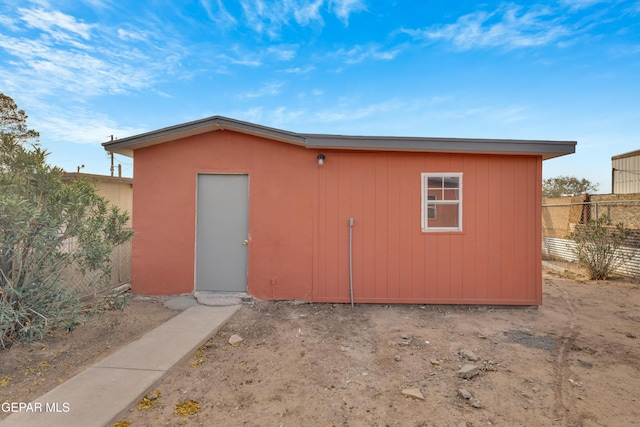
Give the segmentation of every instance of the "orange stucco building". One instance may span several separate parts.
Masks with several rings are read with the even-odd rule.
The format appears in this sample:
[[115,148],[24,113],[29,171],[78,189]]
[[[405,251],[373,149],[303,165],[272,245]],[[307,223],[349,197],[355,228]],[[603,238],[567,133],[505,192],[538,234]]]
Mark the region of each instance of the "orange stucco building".
[[244,291],[259,299],[290,299],[324,302],[537,305],[542,304],[541,252],[541,189],[543,160],[575,152],[575,141],[541,141],[349,136],[294,133],[216,116],[106,143],[105,149],[134,157],[134,176],[132,290],[140,294],[172,294],[202,291]]

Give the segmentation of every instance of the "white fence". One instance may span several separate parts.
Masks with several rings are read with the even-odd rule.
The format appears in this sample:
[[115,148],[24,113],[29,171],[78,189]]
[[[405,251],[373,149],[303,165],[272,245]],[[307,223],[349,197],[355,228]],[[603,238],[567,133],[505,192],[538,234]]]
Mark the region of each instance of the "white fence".
[[[551,259],[555,258],[571,262],[577,261],[575,253],[572,249],[576,245],[572,240],[549,237],[543,237],[543,242],[542,253],[544,258]],[[635,279],[640,279],[640,249],[636,248],[627,248],[625,247],[620,249],[629,260],[614,271],[617,273]]]

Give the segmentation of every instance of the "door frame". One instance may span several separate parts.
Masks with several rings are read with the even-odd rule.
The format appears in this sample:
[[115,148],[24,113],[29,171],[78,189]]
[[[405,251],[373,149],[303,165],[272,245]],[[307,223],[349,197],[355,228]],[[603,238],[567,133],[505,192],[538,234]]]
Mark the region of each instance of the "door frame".
[[[251,208],[250,210],[251,178],[249,172],[205,171],[199,171],[195,173],[194,216],[194,243],[193,276],[193,292],[217,292],[228,293],[231,291],[217,291],[197,290],[197,283],[198,239],[198,184],[199,176],[204,175],[210,175],[233,176],[241,175],[247,177],[247,242],[248,240],[246,259],[246,288],[244,292],[248,293],[249,285],[249,252],[251,244],[250,220]],[[238,291],[238,293],[244,293],[239,291]]]

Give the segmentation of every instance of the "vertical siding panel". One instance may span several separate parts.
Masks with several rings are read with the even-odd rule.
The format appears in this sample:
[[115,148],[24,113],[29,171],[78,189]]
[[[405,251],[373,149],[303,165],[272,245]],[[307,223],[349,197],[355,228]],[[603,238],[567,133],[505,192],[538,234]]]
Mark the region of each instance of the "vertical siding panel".
[[388,239],[388,217],[387,210],[388,202],[387,198],[388,192],[388,184],[387,180],[388,170],[388,165],[386,156],[378,154],[375,158],[375,179],[376,183],[375,200],[375,263],[374,267],[375,271],[374,298],[386,298],[388,293],[387,284],[387,278],[388,272],[387,259],[388,253],[387,249]]
[[528,222],[528,218],[536,214],[533,212],[529,212],[527,200],[528,193],[531,183],[529,176],[529,165],[531,162],[529,158],[519,157],[514,160],[515,165],[514,188],[514,207],[513,220],[515,229],[514,238],[514,273],[513,277],[514,289],[514,298],[517,300],[523,300],[527,299],[528,289],[529,285],[527,277],[527,267],[530,261],[527,257],[527,249],[531,243],[530,235],[531,230],[526,228]]
[[388,210],[388,220],[387,224],[388,230],[388,254],[387,261],[388,265],[387,270],[388,296],[392,298],[399,298],[401,285],[400,278],[400,253],[401,249],[400,242],[400,224],[401,220],[400,213],[400,201],[401,177],[400,173],[403,164],[402,158],[396,155],[389,158],[388,165],[388,186],[387,190]]
[[526,292],[524,296],[527,300],[536,300],[536,289],[543,284],[537,284],[536,271],[537,254],[535,249],[543,247],[541,243],[536,245],[538,241],[535,234],[538,227],[536,226],[538,222],[542,222],[542,217],[536,217],[537,213],[537,205],[542,205],[542,194],[539,200],[536,198],[538,193],[535,187],[542,186],[542,177],[538,183],[537,178],[536,169],[538,164],[536,159],[527,158],[527,165],[524,178],[525,184],[524,199],[522,225],[524,229],[525,235],[523,254],[526,260],[523,266],[525,279],[524,281]]
[[[415,181],[419,181],[419,173],[416,172],[414,167],[415,161],[409,156],[403,158],[403,162],[400,168],[399,199],[400,210],[399,227],[399,247],[400,251],[399,260],[399,277],[400,285],[399,296],[402,298],[411,298],[416,297],[411,271],[413,259],[412,250],[412,236],[420,233],[420,209],[419,204],[420,194],[420,190],[415,188]],[[418,199],[418,203],[414,202]],[[416,180],[416,173],[418,177]]]
[[363,193],[363,210],[361,232],[361,236],[363,248],[363,270],[362,297],[371,298],[374,294],[375,272],[375,242],[376,237],[375,218],[375,196],[376,192],[375,155],[365,157],[363,168],[363,180],[365,184],[365,190]]
[[437,268],[435,292],[434,297],[440,299],[447,299],[451,297],[451,271],[450,266],[451,262],[450,249],[450,243],[451,237],[448,235],[438,235],[434,237],[437,244],[437,253],[435,258],[437,259]]
[[337,217],[338,219],[338,202],[337,197],[339,181],[338,180],[339,158],[335,158],[334,162],[327,162],[321,167],[325,168],[326,184],[326,189],[325,204],[326,208],[324,230],[325,239],[326,243],[325,248],[325,282],[324,287],[325,289],[324,298],[331,298],[335,296],[337,291],[338,271],[338,257],[336,249],[338,242]]
[[317,245],[318,249],[316,271],[316,280],[314,284],[313,291],[314,299],[323,298],[326,294],[326,261],[327,245],[326,236],[327,214],[326,210],[327,200],[327,177],[324,169],[319,169],[318,176],[318,203],[317,226]]
[[[463,298],[463,270],[465,266],[463,255],[463,248],[464,236],[459,233],[453,233],[447,236],[449,240],[449,259],[448,268],[450,272],[449,277],[449,298],[459,300]],[[464,198],[465,174],[465,168],[466,164],[465,159],[468,156],[462,155],[451,155],[451,161],[450,172],[463,172],[462,183],[462,193]],[[463,200],[462,209],[462,220],[464,223],[464,217],[467,215]],[[462,232],[465,233],[463,224]]]
[[324,209],[324,195],[325,193],[324,176],[321,172],[321,168],[317,168],[315,189],[316,193],[313,202],[313,235],[312,240],[313,244],[312,257],[312,278],[311,295],[313,301],[317,301],[320,294],[320,263],[324,253],[324,250],[321,246],[321,242],[322,236],[320,228],[321,221],[324,219],[322,213]]
[[424,295],[427,300],[434,300],[437,296],[438,274],[438,246],[437,235],[433,234],[424,234],[423,247],[422,253],[423,253],[424,287]]
[[466,234],[472,233],[475,241],[475,257],[477,269],[471,274],[470,281],[470,286],[473,286],[476,297],[481,300],[489,298],[489,275],[488,277],[490,247],[489,243],[490,193],[490,182],[489,171],[491,166],[488,156],[479,156],[476,161],[476,170],[474,182],[475,188],[474,194],[475,204],[475,214],[473,218],[466,217],[474,223],[473,228],[467,231]]
[[514,183],[515,175],[514,160],[510,157],[504,157],[501,162],[502,164],[502,171],[499,190],[501,197],[501,213],[502,215],[500,237],[501,237],[501,252],[502,259],[501,266],[500,289],[500,298],[514,299],[514,239],[521,239],[522,237],[515,228],[514,217],[514,200],[515,188]]
[[468,299],[476,299],[476,263],[477,259],[476,252],[477,237],[476,233],[477,203],[477,182],[478,178],[476,172],[478,157],[466,156],[464,164],[463,183],[463,231],[464,235],[461,261],[462,285],[462,293],[461,298]]
[[336,295],[340,298],[347,300],[350,298],[349,289],[349,223],[351,200],[351,170],[353,159],[352,155],[342,156],[339,156],[338,183],[337,194],[338,202],[336,224],[337,245],[336,249],[338,269],[336,273],[337,277],[336,282]]
[[486,237],[488,242],[487,247],[488,258],[487,267],[487,299],[498,299],[500,296],[502,262],[501,261],[501,224],[502,220],[501,201],[501,160],[498,156],[489,159],[488,182],[489,195],[488,200],[488,218],[487,225],[488,233]]
[[352,168],[351,168],[350,191],[351,196],[350,217],[354,217],[353,238],[353,283],[354,299],[357,300],[363,296],[364,251],[363,253],[363,224],[364,198],[367,188],[364,181],[363,174],[363,166],[365,159],[353,157],[351,162]]
[[530,276],[533,281],[533,294],[531,299],[536,301],[537,305],[542,304],[542,253],[541,249],[542,245],[542,202],[542,157],[538,156],[535,160],[535,176],[534,183],[530,183],[528,188],[535,188],[531,199],[532,207],[532,212],[535,212],[532,219],[533,224],[531,228],[532,234],[533,244],[526,245],[533,253],[530,258],[533,260],[533,268],[534,274]]
[[456,300],[463,300],[463,283],[464,257],[463,259],[464,236],[460,234],[450,236],[450,260],[449,264],[450,270],[450,297]]

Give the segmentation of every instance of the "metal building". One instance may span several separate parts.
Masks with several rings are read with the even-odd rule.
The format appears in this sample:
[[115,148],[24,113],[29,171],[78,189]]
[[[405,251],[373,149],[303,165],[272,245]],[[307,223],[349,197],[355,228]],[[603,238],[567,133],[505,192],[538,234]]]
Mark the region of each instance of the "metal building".
[[640,193],[640,150],[634,151],[618,155],[612,157],[612,194],[621,194]]

